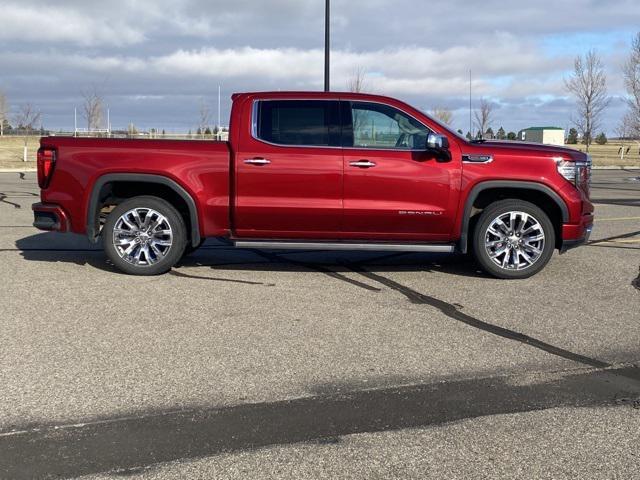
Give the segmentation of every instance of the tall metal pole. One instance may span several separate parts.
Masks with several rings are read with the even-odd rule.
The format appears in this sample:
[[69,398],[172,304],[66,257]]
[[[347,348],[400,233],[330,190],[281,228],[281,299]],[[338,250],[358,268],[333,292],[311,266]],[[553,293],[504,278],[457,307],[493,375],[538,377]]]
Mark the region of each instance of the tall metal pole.
[[330,91],[330,0],[326,0],[325,5],[325,54],[324,77],[324,91],[326,92]]
[[472,119],[472,82],[471,69],[469,72],[469,132],[471,136],[472,140],[474,136],[473,134]]

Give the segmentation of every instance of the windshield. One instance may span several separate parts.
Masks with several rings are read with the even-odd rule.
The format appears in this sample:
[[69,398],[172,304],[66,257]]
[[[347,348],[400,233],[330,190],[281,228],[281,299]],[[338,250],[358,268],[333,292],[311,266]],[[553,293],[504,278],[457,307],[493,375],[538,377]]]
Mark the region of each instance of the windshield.
[[469,141],[464,135],[459,132],[455,131],[453,128],[430,115],[429,113],[423,112],[425,115],[440,127],[447,132],[466,142],[470,142]]

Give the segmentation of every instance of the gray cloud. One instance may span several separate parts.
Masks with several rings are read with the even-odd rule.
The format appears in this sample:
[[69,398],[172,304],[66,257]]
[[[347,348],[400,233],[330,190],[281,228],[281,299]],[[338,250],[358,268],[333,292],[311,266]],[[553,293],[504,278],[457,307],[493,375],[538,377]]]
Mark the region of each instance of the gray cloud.
[[[74,105],[80,105],[80,90],[94,84],[101,87],[110,105],[114,124],[123,126],[131,120],[139,125],[183,129],[194,125],[201,99],[214,103],[217,85],[222,83],[224,95],[223,116],[227,116],[230,94],[235,91],[275,89],[320,89],[322,80],[323,4],[320,0],[223,1],[203,0],[113,0],[108,3],[75,0],[45,1],[26,0],[5,4],[0,22],[0,87],[6,90],[13,105],[32,100],[44,111],[45,126],[70,128]],[[487,0],[480,7],[471,2],[398,0],[374,0],[360,1],[334,0],[332,71],[334,88],[342,90],[357,67],[366,70],[368,87],[375,92],[398,96],[426,110],[436,105],[454,108],[460,128],[465,129],[469,68],[474,72],[474,92],[498,103],[497,122],[512,130],[538,123],[554,123],[565,126],[571,109],[562,81],[575,54],[593,46],[601,48],[609,71],[611,93],[621,95],[619,68],[627,39],[640,23],[640,8],[635,1],[540,1],[533,4]],[[622,107],[613,101],[605,122],[612,131]]]

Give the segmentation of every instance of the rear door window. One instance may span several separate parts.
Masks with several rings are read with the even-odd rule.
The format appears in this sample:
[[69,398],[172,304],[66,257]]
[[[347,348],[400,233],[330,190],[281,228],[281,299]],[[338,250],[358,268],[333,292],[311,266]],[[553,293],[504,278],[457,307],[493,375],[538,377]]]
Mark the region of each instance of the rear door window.
[[258,102],[256,110],[257,122],[254,123],[254,134],[257,138],[273,144],[289,146],[327,147],[340,145],[339,124],[339,101],[297,100],[269,100]]

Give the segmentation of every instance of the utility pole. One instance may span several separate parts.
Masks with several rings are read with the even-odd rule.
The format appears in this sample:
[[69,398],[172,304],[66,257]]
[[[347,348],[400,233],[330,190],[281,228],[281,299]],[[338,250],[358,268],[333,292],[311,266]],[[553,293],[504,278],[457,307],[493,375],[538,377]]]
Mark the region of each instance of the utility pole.
[[324,91],[326,92],[330,91],[330,0],[325,0],[325,54],[324,77]]
[[222,86],[218,85],[218,112],[217,129],[217,133],[216,135],[218,140],[220,139],[221,127],[221,87]]

